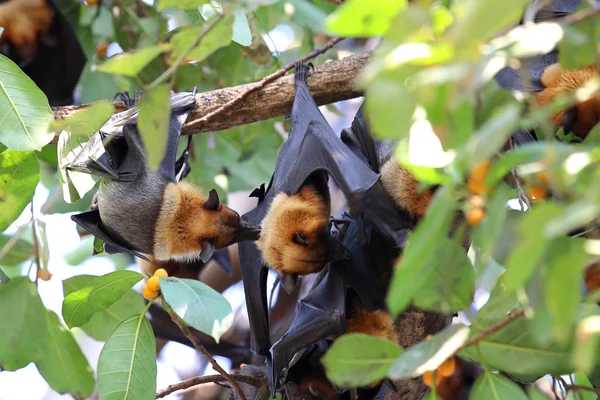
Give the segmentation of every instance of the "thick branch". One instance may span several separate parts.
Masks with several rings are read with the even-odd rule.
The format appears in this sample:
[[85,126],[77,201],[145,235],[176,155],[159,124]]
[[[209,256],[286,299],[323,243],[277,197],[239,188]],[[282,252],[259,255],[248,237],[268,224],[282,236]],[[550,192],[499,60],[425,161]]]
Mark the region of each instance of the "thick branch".
[[[293,75],[289,74],[268,84],[250,95],[234,107],[226,109],[202,124],[193,124],[198,120],[234,99],[254,84],[248,84],[200,93],[196,95],[196,107],[187,120],[183,128],[182,134],[186,135],[212,131],[216,131],[272,118],[290,113],[295,92]],[[314,98],[318,105],[328,104],[361,96],[361,91],[356,88],[354,80],[367,63],[370,53],[348,56],[342,60],[329,62],[316,67],[308,79],[308,85]],[[58,120],[68,118],[87,106],[82,106],[53,107],[54,117]],[[125,110],[123,103],[115,102],[117,112]]]

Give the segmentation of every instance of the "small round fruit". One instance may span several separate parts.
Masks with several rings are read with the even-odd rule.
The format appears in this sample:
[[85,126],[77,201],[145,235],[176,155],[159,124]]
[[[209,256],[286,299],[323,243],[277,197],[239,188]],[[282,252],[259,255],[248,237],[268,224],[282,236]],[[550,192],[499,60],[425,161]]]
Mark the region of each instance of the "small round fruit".
[[48,270],[43,269],[39,269],[38,272],[38,278],[44,281],[48,281],[51,279],[52,275]]
[[433,379],[433,372],[431,371],[427,371],[423,374],[422,379],[426,386],[431,387],[432,387]]
[[483,209],[481,208],[474,208],[470,210],[470,212],[466,215],[466,219],[469,224],[475,226],[480,224],[485,214]]
[[450,376],[454,372],[456,365],[454,357],[451,357],[442,363],[438,368],[438,372],[441,376],[446,377]]
[[166,270],[162,268],[155,270],[154,276],[160,278],[164,278],[168,277],[168,274]]
[[157,276],[153,276],[149,278],[146,285],[149,289],[153,291],[157,291],[160,290],[160,284],[159,280]]
[[548,191],[546,187],[540,186],[534,186],[530,188],[528,192],[530,198],[533,199],[537,200],[541,200],[547,197],[548,193]]
[[87,5],[89,6],[93,6],[97,4],[98,2],[98,0],[86,0]]
[[147,286],[146,285],[143,289],[142,294],[145,299],[150,300],[155,299],[158,295],[158,291],[154,291],[152,290]]
[[100,58],[106,57],[107,53],[108,45],[106,42],[99,42],[96,47],[96,56]]
[[535,176],[536,179],[540,184],[547,185],[549,178],[548,173],[545,171],[540,171],[542,172],[538,172]]

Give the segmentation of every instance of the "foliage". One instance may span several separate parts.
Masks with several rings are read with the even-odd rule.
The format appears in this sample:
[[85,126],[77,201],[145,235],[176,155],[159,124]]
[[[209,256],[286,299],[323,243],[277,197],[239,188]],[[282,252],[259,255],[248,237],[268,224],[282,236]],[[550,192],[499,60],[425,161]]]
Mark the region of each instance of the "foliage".
[[[74,1],[58,2],[73,24],[89,60],[77,87],[83,102],[112,99],[117,90],[144,90],[139,109],[140,129],[153,169],[159,164],[168,132],[168,91],[200,91],[252,82],[315,48],[313,41],[323,33],[355,38],[382,37],[382,41],[356,83],[367,93],[366,111],[376,136],[398,140],[397,161],[427,185],[442,185],[397,264],[387,298],[388,310],[395,316],[411,305],[440,313],[471,312],[474,292],[483,286],[491,291],[488,303],[469,319],[471,325],[456,324],[404,351],[393,343],[366,335],[348,335],[338,339],[323,360],[329,378],[338,385],[367,385],[384,378],[414,378],[435,369],[453,355],[478,362],[486,369],[473,386],[472,399],[516,399],[528,396],[499,371],[529,383],[546,374],[575,374],[581,385],[599,384],[599,311],[590,294],[580,291],[583,268],[600,253],[598,239],[566,237],[574,228],[593,227],[600,213],[600,152],[595,147],[598,128],[582,143],[557,142],[546,120],[558,107],[574,103],[575,96],[565,96],[544,109],[532,107],[532,95],[502,90],[493,79],[497,71],[521,58],[543,54],[558,44],[561,65],[572,68],[594,63],[599,19],[596,12],[570,26],[545,22],[515,28],[529,1],[435,0],[412,2],[401,0],[348,0],[338,7],[320,0],[219,2],[162,0],[155,6],[127,1],[103,2],[93,7]],[[48,266],[47,242],[43,222],[36,214],[29,223],[9,229],[31,202],[39,181],[51,192],[43,213],[65,213],[88,208],[97,182],[86,175],[64,171],[77,148],[110,117],[115,107],[102,101],[65,121],[52,122],[51,111],[43,94],[11,60],[0,58],[0,168],[0,302],[11,305],[0,310],[0,341],[0,364],[4,370],[16,370],[33,362],[54,391],[87,398],[94,388],[94,375],[74,338],[78,329],[105,343],[97,367],[99,399],[153,399],[156,392],[155,337],[145,313],[154,300],[145,305],[132,286],[145,277],[124,269],[101,276],[80,275],[64,280],[63,322],[45,307],[25,265],[34,262],[38,268]],[[189,181],[219,194],[250,189],[269,181],[282,140],[275,128],[278,119],[195,136]],[[233,323],[232,308],[223,296],[198,281],[160,277],[162,299],[183,322],[218,340]],[[476,201],[482,204],[482,220],[472,225],[473,264],[461,248],[465,226],[451,239],[446,238],[456,211],[471,212]],[[542,177],[553,198],[532,198],[527,212],[507,210],[507,199],[526,196]],[[535,129],[542,141],[499,154],[504,144],[516,128]],[[284,23],[295,33],[294,47],[271,53],[268,32]],[[77,265],[94,253],[93,240],[87,240],[69,257]],[[476,194],[469,183],[474,168],[489,161]],[[108,58],[95,51],[99,42],[124,51]],[[520,176],[522,190],[505,184],[505,176]],[[525,309],[524,315],[505,326],[497,325]],[[50,144],[55,132],[60,133],[58,145]],[[330,57],[331,52],[314,61],[318,64]],[[590,96],[590,90],[579,90],[579,96]]]

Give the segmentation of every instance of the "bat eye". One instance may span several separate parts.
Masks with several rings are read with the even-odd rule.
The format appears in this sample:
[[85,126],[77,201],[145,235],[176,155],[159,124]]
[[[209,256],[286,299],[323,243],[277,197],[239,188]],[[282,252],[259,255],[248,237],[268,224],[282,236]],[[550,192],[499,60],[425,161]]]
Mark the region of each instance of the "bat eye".
[[304,235],[299,232],[296,232],[293,237],[292,240],[294,243],[305,246],[308,246],[308,242],[305,237]]

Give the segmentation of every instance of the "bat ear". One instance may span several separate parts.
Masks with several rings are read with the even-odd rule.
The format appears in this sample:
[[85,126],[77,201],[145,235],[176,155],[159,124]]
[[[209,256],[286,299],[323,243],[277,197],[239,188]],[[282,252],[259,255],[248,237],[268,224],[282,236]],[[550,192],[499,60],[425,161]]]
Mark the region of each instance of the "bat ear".
[[299,232],[295,232],[295,233],[292,240],[293,240],[294,243],[302,245],[308,245],[308,242],[304,236]]
[[204,209],[213,211],[217,211],[220,203],[219,199],[218,194],[215,189],[212,189],[209,193],[209,194],[208,198],[203,207]]
[[281,285],[288,294],[292,293],[297,283],[298,279],[298,274],[292,273],[290,273],[280,272]]
[[207,263],[213,255],[215,251],[215,246],[213,243],[206,240],[203,240],[201,243],[202,248],[201,251],[200,256],[203,263]]

